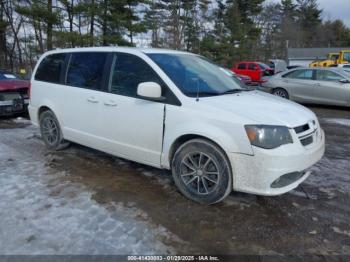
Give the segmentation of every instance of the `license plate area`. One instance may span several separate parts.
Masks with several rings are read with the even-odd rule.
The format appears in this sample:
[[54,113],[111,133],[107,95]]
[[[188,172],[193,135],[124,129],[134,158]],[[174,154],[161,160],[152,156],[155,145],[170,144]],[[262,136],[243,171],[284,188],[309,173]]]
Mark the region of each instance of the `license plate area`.
[[13,106],[12,106],[14,111],[16,111],[23,110],[24,106],[24,104],[23,99],[14,99],[13,102]]

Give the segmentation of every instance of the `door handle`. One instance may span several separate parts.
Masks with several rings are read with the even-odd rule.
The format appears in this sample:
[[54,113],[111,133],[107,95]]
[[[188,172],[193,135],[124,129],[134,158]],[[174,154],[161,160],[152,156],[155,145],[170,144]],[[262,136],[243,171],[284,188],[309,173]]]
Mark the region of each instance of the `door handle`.
[[106,106],[110,106],[113,107],[117,106],[117,102],[116,104],[114,101],[110,101],[108,102],[104,102],[105,107]]
[[320,86],[322,85],[320,83],[316,83],[313,85]]
[[91,97],[86,100],[89,102],[93,103],[97,103],[100,102],[93,97]]

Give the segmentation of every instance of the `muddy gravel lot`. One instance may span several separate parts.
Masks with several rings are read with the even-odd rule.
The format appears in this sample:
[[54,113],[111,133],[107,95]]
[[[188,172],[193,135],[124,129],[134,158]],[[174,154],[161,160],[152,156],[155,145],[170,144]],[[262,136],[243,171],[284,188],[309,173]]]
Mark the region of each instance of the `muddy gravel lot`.
[[278,197],[264,197],[234,192],[224,202],[210,206],[203,206],[188,200],[178,192],[172,180],[170,172],[149,167],[115,157],[75,144],[60,152],[51,152],[46,149],[40,138],[39,130],[23,118],[0,118],[0,254],[190,254],[283,254],[292,255],[315,254],[328,255],[333,254],[350,254],[350,110],[344,108],[310,107],[319,117],[326,134],[326,153],[323,159],[312,168],[313,174],[297,189]]

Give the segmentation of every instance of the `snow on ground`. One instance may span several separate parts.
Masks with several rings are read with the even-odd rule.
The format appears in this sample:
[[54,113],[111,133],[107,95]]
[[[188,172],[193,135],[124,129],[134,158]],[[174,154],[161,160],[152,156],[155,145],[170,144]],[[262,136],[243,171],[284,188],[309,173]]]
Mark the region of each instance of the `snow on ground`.
[[350,119],[336,118],[324,118],[323,120],[326,122],[330,123],[337,124],[350,127]]
[[63,176],[70,175],[63,172],[55,173],[40,159],[45,157],[43,153],[33,154],[24,150],[20,152],[4,143],[9,136],[24,140],[33,132],[31,126],[23,129],[17,129],[1,130],[0,137],[0,254],[164,254],[175,253],[175,250],[164,243],[175,237],[168,232],[162,227],[153,225],[150,221],[147,221],[147,215],[142,211],[132,207],[127,207],[119,203],[108,206],[104,206],[91,199],[92,193],[87,191],[82,185],[64,182]]

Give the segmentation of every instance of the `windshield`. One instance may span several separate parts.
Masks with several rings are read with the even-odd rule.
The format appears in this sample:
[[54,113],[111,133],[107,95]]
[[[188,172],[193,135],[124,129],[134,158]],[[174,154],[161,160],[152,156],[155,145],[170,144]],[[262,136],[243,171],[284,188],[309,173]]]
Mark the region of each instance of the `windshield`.
[[346,53],[344,53],[344,60],[345,60],[350,63],[350,53],[348,52]]
[[263,70],[267,69],[268,67],[269,69],[269,66],[263,63],[258,63],[259,67]]
[[205,58],[196,55],[184,54],[152,53],[147,55],[167,74],[167,75],[185,95],[192,97],[201,96],[208,96],[219,95],[230,92],[232,90],[242,90],[242,87],[237,83],[233,77],[233,74],[209,61]]

